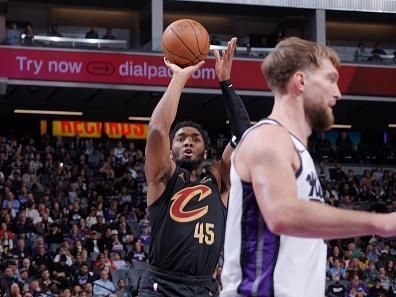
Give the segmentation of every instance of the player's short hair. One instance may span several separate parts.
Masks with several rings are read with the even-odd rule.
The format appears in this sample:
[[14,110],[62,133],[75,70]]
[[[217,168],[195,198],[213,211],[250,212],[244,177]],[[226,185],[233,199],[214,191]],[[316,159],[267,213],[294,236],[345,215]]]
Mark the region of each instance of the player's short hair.
[[272,90],[284,93],[286,89],[286,85],[289,80],[296,71],[312,68],[319,68],[323,58],[331,60],[330,61],[337,69],[340,65],[340,60],[338,54],[332,49],[324,45],[315,42],[309,41],[296,37],[289,37],[279,42],[273,51],[267,55],[262,64],[261,69],[269,85]]
[[205,149],[208,149],[209,148],[209,144],[208,133],[203,129],[201,125],[195,122],[191,121],[181,121],[183,122],[178,122],[171,130],[169,134],[169,136],[171,144],[172,145],[173,140],[178,130],[185,127],[191,127],[197,129],[201,135],[203,139],[204,143]]

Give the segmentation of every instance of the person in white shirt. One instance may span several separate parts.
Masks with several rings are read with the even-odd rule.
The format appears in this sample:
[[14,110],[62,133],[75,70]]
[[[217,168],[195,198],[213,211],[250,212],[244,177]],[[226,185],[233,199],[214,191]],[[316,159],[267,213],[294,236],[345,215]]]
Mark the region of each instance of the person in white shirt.
[[113,293],[115,292],[115,288],[113,284],[109,279],[109,272],[105,269],[104,268],[101,272],[101,278],[93,282],[93,292],[94,296],[108,296]]

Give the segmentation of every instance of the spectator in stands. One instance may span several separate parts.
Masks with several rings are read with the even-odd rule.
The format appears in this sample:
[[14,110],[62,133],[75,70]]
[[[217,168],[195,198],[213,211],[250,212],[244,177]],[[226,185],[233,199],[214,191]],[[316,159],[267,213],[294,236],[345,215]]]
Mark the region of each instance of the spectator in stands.
[[359,42],[357,49],[355,50],[354,57],[354,61],[358,62],[367,61],[368,53],[366,49],[365,44],[361,42],[360,44]]
[[20,33],[15,22],[11,22],[6,30],[6,34],[5,43],[9,45],[19,45],[20,43]]
[[[356,296],[356,293],[359,290],[363,290],[365,293],[366,294],[368,293],[368,289],[363,281],[361,281],[359,276],[357,275],[359,274],[356,274],[352,276],[351,281],[347,288],[348,295],[349,294],[353,296]],[[355,295],[353,295],[354,293]]]
[[346,289],[340,282],[340,278],[338,274],[334,274],[333,276],[332,274],[332,283],[328,286],[327,291],[327,297],[345,297],[346,295]]
[[394,51],[393,54],[392,62],[395,63],[396,63],[396,51]]
[[394,279],[395,277],[395,267],[394,262],[393,260],[389,260],[386,264],[385,268],[386,274],[390,279]]
[[337,260],[342,261],[342,256],[340,254],[340,250],[338,246],[334,246],[330,255],[328,258],[328,260],[331,268],[332,267],[335,265],[335,261]]
[[341,131],[338,136],[336,140],[336,145],[337,155],[340,160],[350,160],[352,159],[353,149],[353,145],[351,140],[349,136],[346,131]]
[[26,45],[32,45],[35,34],[31,25],[27,25],[24,32],[25,36],[24,43]]
[[218,36],[216,35],[211,35],[211,37],[210,41],[211,45],[221,45],[221,42]]
[[335,167],[330,170],[330,178],[338,182],[344,181],[347,179],[347,175],[345,173],[342,168],[342,164],[340,162],[336,162]]
[[93,279],[90,274],[88,265],[85,263],[84,262],[81,266],[80,270],[75,274],[74,275],[73,280],[73,284],[75,285],[79,285],[84,287],[87,283],[92,283]]
[[16,247],[12,250],[12,254],[20,259],[22,259],[30,256],[30,252],[29,249],[26,248],[25,240],[22,238],[18,238]]
[[90,28],[92,29],[86,33],[85,38],[88,39],[99,39],[99,36],[97,31],[97,27],[94,26]]
[[48,31],[47,35],[50,36],[59,37],[63,37],[63,34],[60,33],[57,25],[51,25],[48,30]]
[[[260,44],[259,42],[258,47],[262,49],[266,49],[266,48],[270,47],[268,42],[267,38],[263,36],[263,37],[260,38]],[[264,58],[269,52],[268,50],[260,50],[262,51],[258,52],[257,56]]]
[[135,261],[141,262],[145,262],[147,260],[148,256],[143,250],[142,244],[138,239],[135,243],[135,244],[132,251],[130,252],[129,257],[129,258],[132,263]]
[[224,134],[221,133],[217,138],[215,144],[215,149],[216,157],[217,159],[221,158],[222,153],[227,145],[229,141],[229,140],[225,138]]
[[41,290],[45,292],[52,293],[51,290],[54,284],[55,285],[54,281],[51,277],[49,269],[45,267],[41,272],[41,278],[39,282]]
[[9,294],[6,294],[3,296],[8,297],[20,297],[22,296],[20,291],[20,287],[18,283],[14,282],[15,283],[12,283],[10,287],[10,291]]
[[61,255],[58,263],[55,264],[53,268],[53,276],[55,281],[59,282],[59,288],[64,289],[68,287],[71,287],[72,283],[73,270],[66,264],[67,259],[67,255]]
[[337,275],[340,279],[344,279],[345,277],[345,270],[342,266],[340,259],[335,259],[334,264],[334,266],[329,269],[328,273],[332,279],[334,275]]
[[21,268],[19,271],[19,281],[23,289],[23,287],[25,287],[29,286],[30,280],[31,282],[31,277],[28,270],[24,268]]
[[385,296],[387,295],[387,291],[381,286],[381,280],[378,278],[377,277],[374,281],[374,285],[370,288],[369,292],[369,296],[372,297],[378,297]]
[[326,137],[326,135],[323,131],[319,133],[319,137],[313,140],[315,156],[319,159],[321,160],[324,159],[328,159],[332,160],[334,154],[330,140]]
[[114,40],[116,39],[112,32],[112,28],[108,28],[110,27],[106,28],[106,34],[102,36],[104,37],[101,38],[109,40]]
[[386,291],[388,291],[391,285],[391,280],[386,274],[386,272],[385,267],[380,267],[379,270],[379,276],[378,278],[380,279],[381,285]]
[[126,283],[124,279],[120,279],[118,282],[118,288],[115,293],[116,296],[119,297],[132,297],[130,292],[128,291],[126,287]]
[[0,284],[1,290],[4,294],[5,293],[9,292],[10,288],[12,283],[17,282],[17,281],[13,274],[11,267],[7,265],[4,270],[3,274],[0,280]]
[[373,49],[371,52],[371,56],[369,57],[369,61],[378,62],[382,62],[383,60],[382,55],[386,55],[386,53],[384,49],[381,46],[379,42],[376,42]]
[[97,296],[109,296],[110,294],[115,292],[115,289],[113,284],[109,279],[109,274],[108,270],[104,269],[101,272],[101,278],[93,282],[93,294]]

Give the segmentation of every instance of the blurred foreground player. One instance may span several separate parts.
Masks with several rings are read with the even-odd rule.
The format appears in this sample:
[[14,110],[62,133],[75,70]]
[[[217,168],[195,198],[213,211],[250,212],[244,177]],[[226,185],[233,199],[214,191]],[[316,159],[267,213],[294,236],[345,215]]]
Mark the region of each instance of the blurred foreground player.
[[[142,280],[139,293],[139,297],[158,296],[218,296],[217,285],[212,279],[224,242],[226,207],[228,198],[230,157],[233,148],[228,144],[223,153],[220,161],[213,161],[207,171],[202,166],[207,155],[208,141],[207,133],[197,124],[191,121],[178,123],[170,132],[171,126],[175,119],[181,93],[187,81],[196,70],[202,66],[204,62],[183,69],[165,59],[165,64],[174,72],[169,86],[152,114],[147,141],[145,170],[148,186],[147,201],[152,231],[152,238],[149,255],[150,264]],[[235,37],[228,44],[227,51],[223,51],[221,57],[218,51],[215,51],[216,71],[224,97],[231,128],[234,139],[239,139],[251,123],[241,99],[233,91],[230,77],[233,55],[236,43]]]
[[278,43],[275,49],[264,60],[262,70],[275,96],[273,110],[269,117],[259,122],[244,134],[232,157],[230,198],[228,211],[224,255],[225,261],[222,274],[223,288],[222,297],[240,296],[281,297],[317,297],[325,295],[326,245],[323,239],[344,238],[374,234],[382,236],[394,236],[396,232],[396,214],[375,214],[366,212],[337,209],[323,204],[323,194],[313,161],[307,149],[307,139],[313,130],[325,130],[330,129],[334,121],[332,109],[341,96],[338,86],[338,73],[339,59],[335,51],[323,45],[293,37]]

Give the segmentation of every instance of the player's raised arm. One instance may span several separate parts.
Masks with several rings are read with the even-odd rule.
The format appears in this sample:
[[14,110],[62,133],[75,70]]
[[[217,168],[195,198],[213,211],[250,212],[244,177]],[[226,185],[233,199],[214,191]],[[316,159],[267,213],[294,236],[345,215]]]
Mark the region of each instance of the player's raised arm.
[[[374,214],[365,212],[340,209],[334,208],[321,203],[299,198],[295,181],[295,169],[293,165],[296,159],[296,152],[287,131],[281,127],[260,127],[247,136],[248,145],[242,144],[236,156],[236,162],[241,165],[238,169],[248,172],[248,178],[251,180],[260,210],[270,230],[277,234],[310,238],[322,238],[326,239],[345,238],[374,234],[382,236],[394,236],[396,232],[396,214]],[[262,137],[272,139],[271,143],[261,142]]]
[[227,49],[222,51],[221,55],[218,50],[214,49],[216,75],[217,75],[222,92],[225,104],[225,107],[230,124],[231,138],[230,144],[228,144],[223,153],[220,166],[220,173],[223,187],[222,188],[222,192],[227,192],[229,188],[229,181],[230,159],[232,151],[244,133],[250,126],[250,118],[240,96],[235,93],[231,79],[231,73],[234,53],[235,51],[237,38],[232,38],[227,45]]
[[196,70],[202,66],[205,62],[201,62],[196,65],[187,67],[183,69],[176,65],[170,62],[166,58],[164,59],[166,66],[174,73],[166,91],[154,110],[150,120],[146,146],[145,151],[146,156],[145,169],[145,174],[147,179],[148,187],[147,202],[149,206],[156,200],[165,188],[165,183],[175,169],[175,164],[170,157],[170,149],[169,132],[172,124],[175,119],[182,91],[187,81]]

